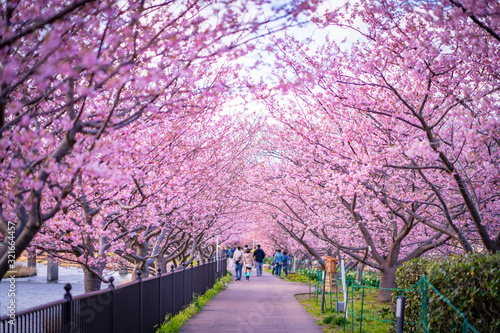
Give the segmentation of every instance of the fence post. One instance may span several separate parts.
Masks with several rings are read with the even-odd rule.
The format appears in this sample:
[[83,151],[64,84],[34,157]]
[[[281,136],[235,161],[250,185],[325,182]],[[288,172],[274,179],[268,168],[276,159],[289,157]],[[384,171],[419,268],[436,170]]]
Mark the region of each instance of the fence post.
[[362,294],[361,305],[360,322],[360,328],[359,332],[361,333],[362,329],[363,313],[364,297],[365,284],[366,283],[362,282]]
[[63,317],[62,315],[63,323],[62,321],[63,329],[64,333],[70,333],[71,329],[71,306],[72,296],[70,292],[72,288],[71,284],[67,283],[64,287],[64,288],[66,292],[63,298],[67,301],[63,304]]
[[[211,257],[211,262],[212,262],[211,266],[210,283],[210,288],[212,288],[214,284],[216,273],[215,271],[216,269],[215,257]],[[215,262],[215,266],[214,264]]]
[[208,273],[207,272],[207,263],[208,263],[207,259],[204,258],[202,261],[203,265],[202,285],[203,286],[202,291],[203,294],[206,291],[207,287],[207,281],[206,277]]
[[172,301],[172,312],[171,316],[173,317],[175,314],[175,277],[174,264],[171,264],[172,281],[172,289],[171,293]]
[[162,313],[162,292],[161,269],[161,265],[159,265],[159,266],[157,269],[158,280],[159,286],[159,314],[158,323],[161,327],[162,321],[161,315]]
[[211,257],[210,257],[208,258],[207,259],[207,269],[208,271],[206,275],[206,289],[207,291],[210,287],[210,283],[211,267]]
[[213,285],[214,287],[215,281],[217,278],[217,266],[216,257],[212,257],[212,259],[213,265],[212,263],[213,269],[212,275],[213,277],[213,281],[211,287],[212,289]]
[[338,294],[338,284],[337,273],[336,271],[334,275],[335,281],[335,285],[336,289],[335,294],[336,292],[336,310],[337,314],[339,313],[339,309]]
[[[343,298],[344,308],[344,316],[343,314],[344,321],[343,332],[345,332],[346,327],[346,323],[348,319],[347,306],[348,300],[345,295]],[[347,289],[347,297],[348,295],[349,289],[349,285],[345,286],[343,286],[343,290]]]
[[183,291],[182,293],[183,307],[186,305],[186,298],[185,298],[187,286],[186,288],[186,264],[184,263],[182,263],[183,275]]
[[396,309],[396,321],[397,319],[396,326],[396,333],[403,333],[404,326],[404,322],[405,302],[405,298],[401,296],[397,298]]
[[[200,295],[204,293],[205,291],[204,286],[205,288],[205,259],[201,259],[201,267],[199,271],[200,277],[200,278],[198,281],[198,282],[200,289]],[[202,270],[203,272],[203,273],[201,272]]]
[[111,298],[110,311],[110,329],[111,333],[114,333],[114,291],[115,287],[113,283],[114,282],[114,278],[112,275],[109,279],[109,284],[108,288],[110,289]]
[[[354,332],[354,318],[355,314],[354,309],[354,290],[355,286],[353,282],[349,276],[348,279],[350,285],[351,283],[351,309],[352,313],[351,320],[351,331]],[[347,308],[346,309],[347,311]]]
[[[334,313],[333,312],[332,307],[332,289],[331,291],[332,287],[332,275],[330,272],[329,285],[329,291],[330,307],[330,314]],[[333,272],[334,274],[336,273],[334,272]]]
[[325,299],[325,295],[326,283],[325,285],[326,279],[326,270],[324,270],[323,273],[322,289],[321,302],[321,313],[322,315],[324,311]]
[[193,269],[194,265],[193,260],[190,264],[191,273],[191,277],[190,292],[191,297],[193,300],[193,293],[194,295],[193,291],[194,287],[193,289],[194,279],[194,271]]
[[311,299],[311,276],[309,272],[308,273],[308,278],[309,294],[309,299]]
[[316,304],[317,306],[319,297],[318,290],[320,287],[320,281],[322,284],[322,280],[321,282],[320,279],[322,276],[321,272],[317,271],[316,272],[316,279],[314,292],[315,300],[315,306]]
[[138,270],[137,273],[138,278],[139,282],[139,323],[140,327],[139,332],[141,333],[144,331],[142,330],[143,324],[143,320],[142,305],[143,301],[142,292],[142,270]]
[[422,306],[421,313],[422,317],[421,319],[425,329],[426,331],[428,327],[427,322],[428,299],[427,282],[427,272],[425,272],[424,275],[423,280],[421,279],[422,284],[421,289],[422,287],[422,298],[421,296],[422,302]]
[[228,258],[226,254],[224,261],[224,276],[228,275],[227,274]]

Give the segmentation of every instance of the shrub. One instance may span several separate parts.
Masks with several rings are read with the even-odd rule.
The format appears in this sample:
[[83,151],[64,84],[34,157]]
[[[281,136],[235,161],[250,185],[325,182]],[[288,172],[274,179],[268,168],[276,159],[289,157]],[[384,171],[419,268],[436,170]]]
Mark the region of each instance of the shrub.
[[[307,276],[298,274],[296,273],[289,273],[287,277],[286,278],[287,281],[294,282],[308,283],[308,281],[309,281]],[[286,279],[284,278],[286,277],[282,276],[283,279]]]
[[344,324],[344,314],[340,313],[341,314],[336,315],[331,322],[332,325],[335,325],[340,326]]
[[[430,266],[431,260],[427,258],[415,258],[405,263],[400,267],[398,269],[396,273],[396,281],[398,289],[415,290],[421,288],[416,286],[415,286]],[[391,293],[392,302],[395,306],[397,298],[402,294],[405,299],[405,323],[418,323],[416,324],[405,324],[405,332],[416,332],[421,320],[421,293],[414,291],[407,291],[407,292],[396,290]],[[395,331],[395,326],[391,328]]]
[[329,315],[331,316],[328,316],[323,319],[323,323],[326,324],[330,324],[333,320],[335,317],[333,315]]
[[309,279],[309,280],[314,281],[317,279],[318,275],[318,270],[314,269],[299,269],[297,272],[299,275],[304,276]]
[[28,267],[21,265],[16,265],[14,271],[15,272],[14,275],[16,278],[21,277],[28,277],[32,276],[37,275],[37,273],[36,268],[32,267]]
[[[379,272],[369,271],[364,271],[362,277],[362,281],[365,285],[369,286],[378,287],[380,283],[380,274]],[[353,270],[351,271],[346,272],[346,277],[351,277],[351,281],[357,285],[359,285],[357,281],[357,270]]]
[[343,325],[344,321],[344,315],[342,314],[331,314],[333,315],[326,316],[323,320],[323,324],[334,326],[339,326]]
[[[440,262],[433,263],[430,267],[429,282],[442,294],[460,311],[468,316],[469,323],[480,332],[500,332],[500,254],[475,254],[464,256],[456,256],[448,258]],[[463,318],[434,292],[429,290],[429,328],[431,332],[462,332]]]

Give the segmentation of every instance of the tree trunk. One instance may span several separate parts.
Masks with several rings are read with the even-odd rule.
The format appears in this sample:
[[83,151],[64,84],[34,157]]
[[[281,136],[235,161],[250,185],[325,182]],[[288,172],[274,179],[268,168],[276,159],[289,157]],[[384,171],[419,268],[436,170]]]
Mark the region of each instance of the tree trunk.
[[138,279],[138,275],[137,273],[140,269],[141,271],[141,278],[146,278],[149,276],[149,272],[148,268],[144,266],[142,262],[138,262],[134,265],[132,273],[132,281],[134,281]]
[[163,273],[165,273],[169,272],[169,267],[167,266],[167,262],[162,256],[161,261],[161,268]]
[[391,290],[385,288],[397,288],[395,274],[397,270],[397,266],[393,266],[391,267],[386,267],[381,271],[380,280],[380,288],[377,297],[377,303],[386,303],[390,301]]
[[86,268],[84,266],[84,283],[85,293],[96,291],[101,289],[101,280],[95,273],[90,271]]
[[358,261],[357,268],[357,282],[360,283],[362,282],[363,272],[365,266],[366,265]]
[[154,264],[156,270],[156,274],[158,274],[158,268],[161,268],[162,275],[168,272],[166,268],[166,264],[162,257],[159,256],[155,259]]
[[[140,277],[145,278],[149,276],[149,270],[147,266],[146,265],[146,261],[140,261],[138,259],[134,265],[132,276],[132,280],[136,280],[138,278],[137,271],[141,269],[142,275]],[[148,241],[144,241],[139,243],[137,248],[136,251],[136,255],[141,258],[145,258],[147,256],[148,252]]]

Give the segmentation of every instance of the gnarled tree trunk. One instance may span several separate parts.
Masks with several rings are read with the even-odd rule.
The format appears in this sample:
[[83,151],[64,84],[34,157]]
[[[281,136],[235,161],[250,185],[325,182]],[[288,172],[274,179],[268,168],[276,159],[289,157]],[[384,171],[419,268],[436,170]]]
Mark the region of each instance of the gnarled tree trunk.
[[96,291],[101,289],[101,280],[97,274],[89,270],[85,267],[83,267],[84,273],[84,283],[85,293]]
[[384,267],[381,271],[380,278],[380,288],[378,292],[377,298],[377,302],[382,303],[390,302],[391,290],[385,288],[397,288],[395,274],[397,270],[397,265],[388,267]]

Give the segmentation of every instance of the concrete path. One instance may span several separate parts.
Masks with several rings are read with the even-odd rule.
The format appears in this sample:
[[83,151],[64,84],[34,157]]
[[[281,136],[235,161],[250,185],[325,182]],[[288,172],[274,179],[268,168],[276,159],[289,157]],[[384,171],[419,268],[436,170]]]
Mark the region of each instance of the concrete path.
[[308,285],[298,283],[286,282],[266,272],[261,276],[257,277],[254,269],[249,282],[244,279],[244,273],[242,281],[234,281],[234,270],[233,272],[233,281],[228,285],[228,289],[221,292],[212,299],[197,316],[187,321],[180,332],[185,333],[201,333],[220,332],[235,333],[268,332],[272,333],[277,332],[322,333],[322,330],[295,297],[295,294],[307,293],[309,289]]

